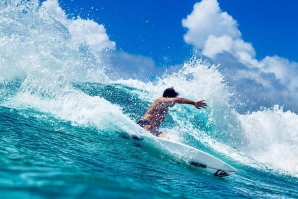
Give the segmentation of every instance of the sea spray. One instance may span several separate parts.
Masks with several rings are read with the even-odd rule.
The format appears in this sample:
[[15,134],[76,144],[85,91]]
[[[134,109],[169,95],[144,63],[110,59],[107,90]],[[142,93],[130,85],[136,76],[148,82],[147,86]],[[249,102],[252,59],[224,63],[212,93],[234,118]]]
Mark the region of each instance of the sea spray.
[[[135,80],[120,80],[116,82],[146,91],[147,92],[138,92],[142,99],[149,103],[161,96],[162,92],[165,88],[173,86],[180,94],[180,96],[195,100],[199,100],[204,99],[208,105],[206,109],[201,110],[197,110],[193,107],[185,105],[177,105],[169,111],[169,116],[171,119],[166,120],[161,129],[165,132],[168,132],[170,138],[199,147],[203,147],[198,143],[205,145],[207,150],[211,149],[215,152],[256,168],[263,169],[268,168],[287,172],[293,175],[297,175],[297,160],[295,152],[297,149],[297,132],[295,126],[297,119],[297,115],[288,111],[286,112],[276,106],[271,109],[266,109],[255,112],[243,114],[237,113],[233,108],[234,104],[230,100],[230,94],[222,76],[214,65],[211,65],[207,62],[194,57],[184,64],[183,68],[178,72],[171,74],[167,74],[162,77],[158,78],[156,82],[145,83]],[[191,141],[195,138],[195,142]]]
[[[87,41],[78,37],[79,32],[71,25],[89,25],[93,27],[93,22],[82,20],[68,20],[63,14],[64,10],[58,9],[61,15],[56,15],[51,11],[53,5],[59,8],[57,1],[52,1],[47,1],[40,5],[38,1],[1,2],[2,9],[0,13],[0,22],[1,26],[0,33],[1,38],[0,59],[1,72],[0,79],[2,86],[2,93],[11,93],[12,88],[16,92],[12,95],[3,94],[5,101],[3,105],[20,109],[35,109],[45,113],[49,113],[61,119],[71,121],[75,124],[84,125],[95,125],[100,129],[114,126],[117,124],[123,128],[131,121],[127,121],[126,116],[122,114],[120,108],[99,97],[91,97],[76,89],[71,85],[75,82],[88,81],[106,82],[109,78],[104,72],[104,66],[101,62],[99,55],[101,51],[95,51],[90,44],[90,40]],[[101,50],[110,48],[105,42]],[[115,115],[120,115],[123,117],[117,120]],[[111,124],[106,127],[106,123]]]
[[[173,86],[180,94],[180,96],[194,100],[205,100],[208,105],[206,109],[198,110],[191,106],[177,105],[171,110],[167,119],[161,129],[175,139],[194,146],[202,147],[220,156],[225,156],[228,161],[233,161],[251,166],[252,162],[246,160],[250,159],[274,169],[281,170],[297,176],[297,159],[295,155],[297,148],[297,132],[294,127],[297,122],[297,113],[285,112],[279,108],[267,109],[245,114],[239,114],[234,110],[227,87],[222,76],[215,66],[194,57],[187,61],[181,70],[154,79],[150,82],[146,82],[136,79],[121,79],[112,81],[104,68],[108,67],[112,71],[113,66],[106,64],[99,56],[106,51],[96,51],[91,40],[85,40],[79,37],[81,28],[75,29],[72,25],[80,23],[89,25],[93,27],[94,23],[75,19],[69,19],[62,14],[56,15],[48,10],[49,6],[35,1],[2,1],[0,15],[0,59],[1,105],[19,110],[32,109],[65,121],[69,121],[75,126],[95,127],[99,133],[106,132],[116,135],[119,130],[129,133],[138,127],[134,122],[144,114],[146,110],[155,99],[160,96],[165,88]],[[92,96],[82,89],[78,88],[73,84],[90,82],[113,86],[120,83],[118,91],[122,91],[127,94],[126,102],[122,104],[117,104],[111,99],[106,99],[103,93],[98,92]],[[143,108],[133,114],[127,107],[134,109],[132,105],[141,104]],[[104,48],[113,49],[112,43],[108,43]],[[129,86],[134,89],[125,89],[124,86]],[[57,1],[46,1],[52,3],[57,3]]]
[[298,147],[298,136],[297,127],[298,117],[295,113],[288,111],[284,112],[282,108],[278,106],[276,106],[270,109],[265,109],[261,111],[252,112],[245,115],[239,115],[239,118],[242,124],[244,132],[241,135],[245,137],[246,143],[239,148],[243,152],[254,159],[276,169],[290,173],[298,177],[298,159],[297,155]]
[[[177,72],[160,77],[154,82],[150,82],[146,84],[139,81],[125,80],[117,81],[117,82],[148,91],[142,95],[143,99],[153,102],[157,98],[162,96],[163,90],[169,87],[174,87],[179,93],[181,98],[182,97],[194,100],[204,100],[208,105],[206,109],[196,110],[194,107],[185,105],[176,105],[170,112],[170,114],[174,119],[173,123],[177,124],[180,129],[184,129],[184,133],[190,133],[188,128],[197,129],[197,127],[201,125],[203,133],[211,133],[213,137],[217,137],[221,140],[229,139],[228,136],[237,136],[238,129],[240,128],[236,113],[229,104],[229,96],[231,95],[228,91],[222,75],[218,71],[216,66],[210,64],[206,61],[199,59],[194,56],[189,61],[185,62],[184,66]],[[204,125],[202,125],[198,122],[201,116]],[[187,119],[181,121],[181,117]]]
[[[230,88],[225,84],[225,79],[215,66],[195,57],[185,61],[183,69],[144,81],[142,78],[129,79],[125,77],[113,78],[107,71],[113,72],[114,66],[101,59],[101,55],[115,49],[113,42],[109,41],[103,27],[94,21],[68,17],[60,7],[57,0],[38,1],[6,0],[0,2],[0,160],[1,165],[0,176],[1,195],[5,198],[51,198],[55,197],[76,198],[178,198],[297,198],[297,114],[284,110],[278,106],[244,114],[239,114],[233,109],[238,102],[231,100]],[[189,105],[177,105],[170,110],[167,118],[161,128],[170,138],[205,151],[230,164],[238,170],[236,174],[224,179],[204,175],[191,165],[171,156],[156,145],[137,140],[129,139],[131,134],[144,130],[135,123],[143,115],[154,100],[162,95],[164,89],[172,86],[179,92],[180,96],[195,100],[205,100],[208,105],[206,109],[199,110]],[[81,35],[83,26],[91,30]],[[94,39],[94,31],[99,33],[99,40]],[[100,45],[97,51],[95,43]]]
[[[1,56],[0,61],[2,72],[0,75],[0,81],[8,81],[17,78],[23,79],[29,74],[33,74],[37,72],[53,73],[58,78],[63,78],[67,81],[84,81],[88,80],[99,81],[105,81],[107,77],[104,72],[105,65],[100,62],[100,53],[105,51],[110,46],[104,45],[100,51],[94,51],[87,41],[83,39],[75,37],[75,34],[79,34],[75,29],[70,27],[66,15],[63,24],[60,18],[63,13],[58,16],[49,11],[46,5],[50,4],[59,4],[54,0],[40,5],[34,1],[35,3],[28,1],[21,1],[16,5],[11,2],[6,2],[6,7],[0,11],[0,37],[2,42],[0,44],[0,52]],[[76,21],[76,26],[83,25],[88,22],[83,20],[68,20],[72,22]],[[26,12],[23,11],[26,7]]]

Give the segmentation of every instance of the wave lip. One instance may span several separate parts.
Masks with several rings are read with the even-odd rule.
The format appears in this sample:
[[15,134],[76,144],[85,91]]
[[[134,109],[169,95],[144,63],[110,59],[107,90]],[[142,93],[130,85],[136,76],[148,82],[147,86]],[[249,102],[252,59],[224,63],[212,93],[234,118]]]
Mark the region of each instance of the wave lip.
[[[130,79],[126,80],[122,78],[112,80],[111,76],[106,69],[113,71],[114,67],[100,56],[105,53],[104,49],[114,50],[114,45],[108,39],[103,27],[98,26],[89,20],[68,19],[65,13],[59,6],[57,1],[46,1],[41,5],[36,1],[2,1],[0,15],[0,64],[1,70],[0,77],[1,105],[18,109],[35,109],[63,120],[69,121],[75,125],[92,126],[102,130],[122,130],[128,132],[137,127],[134,122],[139,118],[154,99],[161,96],[161,92],[166,88],[173,86],[184,97],[195,100],[204,99],[208,105],[207,110],[199,111],[187,106],[177,106],[170,111],[169,118],[162,128],[178,140],[187,144],[203,147],[211,151],[217,151],[224,156],[234,158],[232,151],[227,149],[234,149],[240,156],[244,155],[272,168],[284,171],[296,176],[298,172],[298,160],[295,153],[298,149],[297,131],[295,125],[298,119],[297,114],[288,111],[284,112],[281,108],[275,107],[245,114],[238,114],[233,107],[238,106],[232,103],[228,85],[224,81],[225,77],[220,73],[217,67],[194,57],[185,62],[181,70],[163,75],[147,82],[136,79]],[[79,83],[92,83],[111,86],[103,88],[110,89],[117,94],[109,96],[102,91],[92,95],[81,88],[73,85]],[[89,27],[94,27],[95,31],[103,36],[101,42],[101,52],[94,50],[93,36],[94,32],[86,32],[87,38],[80,37],[82,30],[80,25],[85,25]],[[59,7],[59,13],[54,13],[53,8]],[[121,97],[125,98],[121,103]]]

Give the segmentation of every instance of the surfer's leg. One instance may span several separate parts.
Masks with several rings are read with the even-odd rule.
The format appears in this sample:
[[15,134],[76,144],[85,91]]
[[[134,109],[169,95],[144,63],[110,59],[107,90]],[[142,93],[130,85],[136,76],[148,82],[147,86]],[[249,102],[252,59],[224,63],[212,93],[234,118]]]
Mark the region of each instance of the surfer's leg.
[[153,127],[154,126],[150,125],[149,121],[144,120],[140,120],[136,123],[138,124],[146,130],[153,134],[154,135],[161,138],[165,138],[169,139],[165,134],[156,130],[153,130]]
[[149,121],[145,120],[140,120],[136,123],[138,124],[143,128],[148,131],[151,131],[153,129],[152,126],[151,126]]

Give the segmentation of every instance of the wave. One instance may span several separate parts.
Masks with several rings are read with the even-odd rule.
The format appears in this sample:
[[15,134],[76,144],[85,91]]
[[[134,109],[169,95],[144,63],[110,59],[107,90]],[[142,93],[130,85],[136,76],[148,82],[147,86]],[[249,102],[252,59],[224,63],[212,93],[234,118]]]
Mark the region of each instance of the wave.
[[[167,73],[147,82],[137,79],[112,78],[113,66],[106,63],[104,59],[87,43],[83,41],[74,40],[68,27],[48,13],[46,9],[37,2],[33,1],[29,3],[4,1],[1,5],[0,18],[0,55],[0,65],[2,73],[0,75],[1,106],[13,108],[19,110],[34,110],[48,114],[63,121],[69,121],[74,125],[92,127],[96,128],[99,133],[108,133],[115,134],[121,132],[134,133],[136,129],[141,129],[135,123],[144,113],[154,99],[160,96],[165,88],[173,86],[183,97],[195,100],[204,99],[208,105],[207,110],[198,110],[191,106],[178,105],[171,110],[169,116],[161,128],[170,138],[205,150],[220,156],[228,161],[263,169],[270,168],[293,175],[298,177],[298,159],[295,153],[298,149],[298,135],[295,125],[298,119],[298,115],[289,111],[284,112],[282,108],[277,106],[272,108],[244,114],[237,113],[235,109],[239,104],[231,99],[232,93],[229,93],[228,88],[224,81],[224,76],[218,71],[216,66],[195,57],[188,59],[178,72]],[[99,54],[110,53],[104,51]]]

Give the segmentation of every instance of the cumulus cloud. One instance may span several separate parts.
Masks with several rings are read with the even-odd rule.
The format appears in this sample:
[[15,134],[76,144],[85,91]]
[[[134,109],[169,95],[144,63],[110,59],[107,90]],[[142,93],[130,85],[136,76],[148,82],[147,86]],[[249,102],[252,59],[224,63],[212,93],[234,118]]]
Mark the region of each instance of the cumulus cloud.
[[[116,43],[110,40],[103,25],[99,24],[92,20],[87,20],[79,18],[75,19],[68,19],[66,14],[59,5],[58,0],[46,0],[42,5],[53,18],[58,21],[65,26],[71,35],[73,42],[84,43],[91,48],[92,52],[99,57],[101,63],[104,64],[106,71],[109,75],[109,77],[116,79],[119,78],[127,79],[131,78],[147,80],[151,76],[153,77],[159,74],[161,74],[163,69],[157,67],[152,59],[141,55],[133,55],[123,51],[116,50]],[[108,51],[104,50],[108,49]]]
[[203,0],[203,1],[194,5],[194,9],[192,13],[188,17],[182,21],[183,26],[189,29],[188,33],[184,37],[186,42],[190,43],[198,47],[203,48],[205,42],[211,34],[217,37],[224,35],[228,35],[234,38],[239,38],[241,35],[240,31],[236,27],[237,22],[230,16],[226,12],[221,12],[218,4],[216,0]]
[[104,49],[115,49],[115,42],[110,41],[105,29],[103,25],[100,25],[95,22],[91,20],[89,20],[77,19],[68,24],[68,28],[72,35],[75,40],[80,41],[84,41],[95,51],[99,52]]
[[[244,97],[254,100],[254,103],[261,103],[263,105],[270,105],[274,104],[273,100],[277,103],[287,106],[287,104],[289,109],[298,111],[298,106],[294,102],[297,97],[298,86],[297,85],[298,81],[295,77],[298,73],[298,63],[276,56],[272,57],[268,56],[261,60],[255,59],[255,50],[251,43],[245,42],[241,37],[241,32],[238,30],[237,23],[228,13],[221,11],[217,0],[204,0],[194,5],[193,10],[182,22],[183,27],[187,28],[187,32],[184,36],[185,42],[192,45],[201,54],[214,60],[221,60],[220,64],[227,68],[222,70],[226,78],[234,88],[237,88],[237,92],[247,96]],[[229,64],[231,59],[235,59],[233,66]],[[237,85],[241,85],[240,89]],[[232,55],[227,57],[227,54]],[[247,93],[242,92],[247,91]]]
[[241,33],[237,27],[237,21],[225,12],[221,12],[218,2],[215,0],[203,0],[203,1],[194,5],[194,8],[191,14],[187,16],[187,18],[182,20],[182,25],[188,29],[188,32],[184,35],[184,39],[187,43],[191,44],[196,48],[202,50],[202,54],[208,57],[213,58],[219,53],[226,51],[232,54],[240,59],[240,61],[246,62],[250,62],[255,55],[255,52],[251,44],[243,41],[241,38]]
[[42,6],[46,8],[49,14],[53,17],[58,21],[67,27],[71,35],[73,40],[79,42],[86,42],[91,48],[94,52],[99,53],[103,50],[108,49],[115,50],[116,46],[115,42],[109,40],[107,33],[106,35],[106,30],[102,24],[98,24],[91,20],[86,20],[79,18],[74,20],[72,19],[68,19],[66,14],[59,5],[58,0],[48,0],[43,2]]
[[202,53],[207,56],[210,57],[214,57],[216,54],[221,53],[225,51],[231,51],[233,41],[231,37],[227,35],[225,35],[218,37],[213,36],[215,35],[210,35],[206,41],[205,40],[204,48]]
[[287,59],[276,56],[271,57],[267,56],[256,65],[265,73],[273,73],[277,79],[281,81],[282,84],[287,85],[289,89],[293,91],[297,91],[298,89],[298,85],[297,83],[298,81],[296,77],[298,73],[298,63],[296,62],[291,62]]

